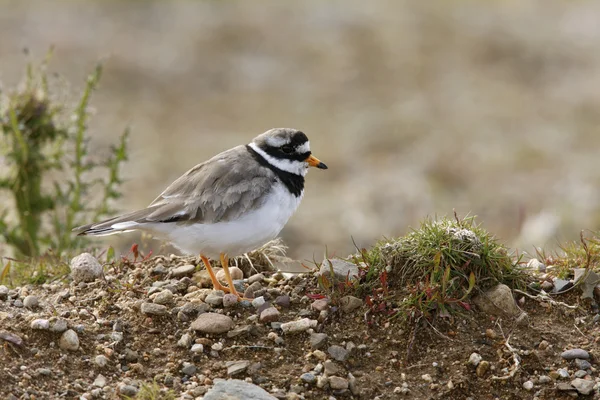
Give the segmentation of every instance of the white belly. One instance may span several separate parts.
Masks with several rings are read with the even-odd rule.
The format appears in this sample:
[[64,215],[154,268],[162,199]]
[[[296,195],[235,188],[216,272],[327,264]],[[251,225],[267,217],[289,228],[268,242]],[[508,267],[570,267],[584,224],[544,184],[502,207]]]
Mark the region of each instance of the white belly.
[[157,224],[150,228],[185,253],[196,255],[202,254],[210,258],[218,258],[220,253],[225,253],[230,256],[237,256],[256,249],[277,236],[297,208],[302,198],[293,196],[282,184],[278,183],[273,188],[267,199],[260,208],[251,211],[236,220],[211,224],[180,225],[174,224]]

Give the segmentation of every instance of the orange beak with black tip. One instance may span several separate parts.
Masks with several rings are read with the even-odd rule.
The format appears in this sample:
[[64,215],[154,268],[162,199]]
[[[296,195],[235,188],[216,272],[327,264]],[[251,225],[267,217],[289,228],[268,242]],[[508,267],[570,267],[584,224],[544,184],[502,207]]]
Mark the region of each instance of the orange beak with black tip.
[[329,168],[325,164],[315,157],[311,155],[304,161],[306,162],[310,165],[308,166],[315,167],[321,169],[327,169]]

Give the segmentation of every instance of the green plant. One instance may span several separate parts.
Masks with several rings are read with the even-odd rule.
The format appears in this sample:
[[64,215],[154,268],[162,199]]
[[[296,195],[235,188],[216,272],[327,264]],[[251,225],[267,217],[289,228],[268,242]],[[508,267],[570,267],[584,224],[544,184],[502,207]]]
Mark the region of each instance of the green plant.
[[[119,186],[122,182],[119,172],[121,166],[127,159],[127,144],[128,130],[124,131],[117,146],[111,149],[111,153],[105,160],[90,155],[87,134],[90,96],[97,87],[103,68],[99,64],[88,77],[83,93],[76,107],[72,110],[53,98],[48,88],[46,60],[38,68],[28,64],[24,86],[0,97],[0,127],[2,138],[0,145],[0,154],[8,162],[0,178],[0,190],[7,192],[13,204],[0,210],[0,238],[14,250],[14,255],[18,257],[36,257],[51,249],[58,256],[82,246],[84,238],[72,236],[71,230],[76,226],[111,214],[110,201],[120,197]],[[102,193],[97,202],[91,193]],[[102,172],[107,178],[98,178]]]
[[161,389],[160,385],[155,381],[151,383],[143,383],[141,386],[139,391],[135,397],[124,396],[124,398],[130,400],[134,399],[139,400],[175,400],[176,396],[172,390],[168,389]]

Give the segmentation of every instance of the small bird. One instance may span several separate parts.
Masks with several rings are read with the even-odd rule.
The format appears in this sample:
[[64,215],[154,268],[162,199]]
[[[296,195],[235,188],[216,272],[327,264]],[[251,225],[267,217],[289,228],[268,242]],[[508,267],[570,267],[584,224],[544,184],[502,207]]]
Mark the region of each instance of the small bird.
[[[304,193],[305,176],[309,167],[327,169],[326,165],[311,154],[309,140],[303,132],[289,128],[278,128],[269,130],[253,139],[249,144],[237,146],[221,153],[189,170],[169,186],[146,208],[103,221],[72,229],[80,235],[102,236],[138,230],[169,242],[184,253],[199,255],[205,265],[215,289],[230,292],[241,297],[234,287],[228,267],[228,257],[240,255],[260,247],[277,236],[299,205]],[[219,284],[209,262],[209,258],[220,258],[228,287]]]

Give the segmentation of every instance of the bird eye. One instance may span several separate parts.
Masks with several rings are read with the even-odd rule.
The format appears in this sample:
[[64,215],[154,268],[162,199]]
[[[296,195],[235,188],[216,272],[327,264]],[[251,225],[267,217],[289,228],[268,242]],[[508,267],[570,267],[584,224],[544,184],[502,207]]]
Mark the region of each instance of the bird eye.
[[284,153],[289,154],[293,153],[294,151],[294,147],[290,145],[285,145],[281,147],[281,149]]

